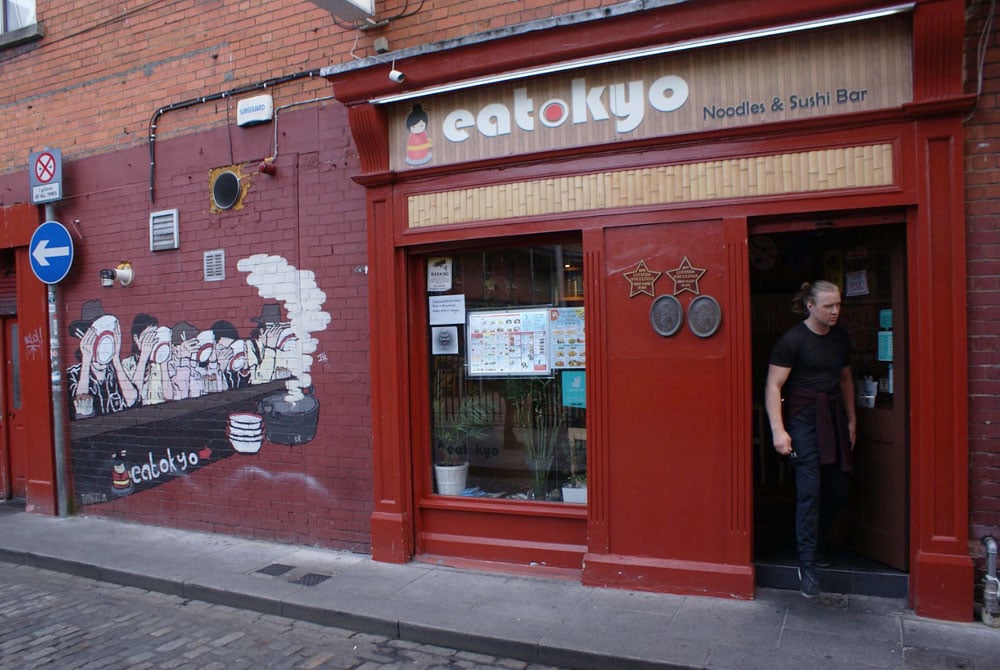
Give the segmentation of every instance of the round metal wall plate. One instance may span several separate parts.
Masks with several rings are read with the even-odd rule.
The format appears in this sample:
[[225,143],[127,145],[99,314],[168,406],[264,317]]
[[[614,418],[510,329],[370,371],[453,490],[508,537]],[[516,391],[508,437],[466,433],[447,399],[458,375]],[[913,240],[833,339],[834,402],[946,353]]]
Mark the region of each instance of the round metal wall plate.
[[683,309],[678,299],[672,295],[662,295],[654,300],[650,309],[650,321],[655,333],[665,337],[674,335],[680,328],[683,322]]
[[697,336],[703,338],[709,337],[716,333],[721,323],[721,308],[719,304],[713,297],[706,295],[701,295],[692,300],[688,308],[688,325],[691,331]]
[[220,209],[226,210],[232,208],[237,202],[241,193],[240,179],[233,171],[223,171],[216,178],[212,187],[212,196],[214,204]]

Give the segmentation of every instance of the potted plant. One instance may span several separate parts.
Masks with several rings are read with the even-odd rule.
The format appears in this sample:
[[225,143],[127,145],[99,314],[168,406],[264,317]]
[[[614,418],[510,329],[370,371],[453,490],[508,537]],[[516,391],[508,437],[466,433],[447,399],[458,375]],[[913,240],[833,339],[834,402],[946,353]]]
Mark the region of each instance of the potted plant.
[[448,408],[443,398],[434,401],[434,423],[433,436],[436,456],[434,467],[437,492],[444,495],[460,495],[466,488],[469,465],[468,458],[468,441],[483,440],[488,434],[490,424],[488,407],[480,400],[467,397],[461,400],[456,408]]
[[505,396],[514,408],[515,433],[524,445],[526,462],[532,473],[531,498],[544,500],[547,496],[547,483],[548,475],[558,444],[558,440],[564,421],[562,407],[550,397],[553,384],[553,379],[513,379],[507,381],[505,388]]
[[563,502],[587,503],[586,445],[586,429],[581,427],[569,427],[567,431],[567,439],[564,446],[570,470],[569,478],[562,488]]

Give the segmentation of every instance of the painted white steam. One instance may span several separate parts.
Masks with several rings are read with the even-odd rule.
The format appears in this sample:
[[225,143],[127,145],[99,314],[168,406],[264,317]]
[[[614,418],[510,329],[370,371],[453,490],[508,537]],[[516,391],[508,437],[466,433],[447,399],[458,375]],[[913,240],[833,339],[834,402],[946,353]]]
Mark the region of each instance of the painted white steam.
[[314,353],[318,346],[318,340],[312,336],[313,332],[325,330],[331,319],[330,315],[321,309],[326,299],[325,293],[317,287],[314,272],[306,270],[298,270],[281,257],[264,254],[257,254],[238,261],[237,270],[249,273],[247,279],[248,284],[257,288],[259,295],[265,299],[274,299],[283,302],[289,318],[289,326],[296,336],[300,355],[287,355],[286,360],[292,376],[286,383],[286,401],[295,402],[303,397],[303,389],[311,385],[310,370]]

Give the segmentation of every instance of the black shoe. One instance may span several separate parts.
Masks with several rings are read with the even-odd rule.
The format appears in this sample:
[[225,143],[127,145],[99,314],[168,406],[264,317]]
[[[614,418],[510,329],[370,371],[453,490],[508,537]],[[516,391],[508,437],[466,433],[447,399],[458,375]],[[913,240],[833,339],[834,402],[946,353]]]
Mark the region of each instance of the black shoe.
[[832,558],[826,553],[818,550],[815,554],[815,566],[822,568],[828,568],[832,566],[833,562]]
[[803,596],[807,598],[813,598],[821,595],[821,590],[815,572],[814,564],[810,564],[802,566],[798,570],[798,574],[800,581],[800,591]]

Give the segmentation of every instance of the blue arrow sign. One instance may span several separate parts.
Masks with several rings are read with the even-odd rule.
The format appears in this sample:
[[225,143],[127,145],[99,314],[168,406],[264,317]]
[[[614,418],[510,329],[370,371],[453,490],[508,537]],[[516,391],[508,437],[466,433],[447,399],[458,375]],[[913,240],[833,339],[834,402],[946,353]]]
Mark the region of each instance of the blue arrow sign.
[[36,277],[45,284],[55,284],[61,281],[68,273],[72,265],[74,250],[72,238],[67,230],[60,222],[48,221],[38,227],[32,236],[29,247],[30,265]]

